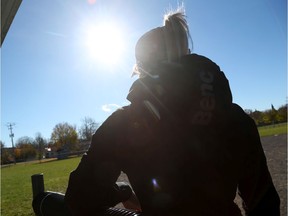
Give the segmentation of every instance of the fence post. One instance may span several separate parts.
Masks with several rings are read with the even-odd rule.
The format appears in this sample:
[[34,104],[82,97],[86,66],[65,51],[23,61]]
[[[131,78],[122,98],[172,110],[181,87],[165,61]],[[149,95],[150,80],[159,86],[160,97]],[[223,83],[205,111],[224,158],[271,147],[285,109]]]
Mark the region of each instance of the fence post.
[[33,199],[40,193],[44,192],[44,178],[43,173],[39,173],[41,174],[35,174],[31,176],[32,183]]

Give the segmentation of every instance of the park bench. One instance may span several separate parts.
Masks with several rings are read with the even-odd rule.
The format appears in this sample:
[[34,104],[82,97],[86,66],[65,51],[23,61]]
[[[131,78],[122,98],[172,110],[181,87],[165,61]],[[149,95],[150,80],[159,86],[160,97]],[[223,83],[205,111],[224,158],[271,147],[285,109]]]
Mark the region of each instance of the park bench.
[[[65,205],[64,198],[65,194],[51,191],[45,191],[44,186],[44,178],[43,174],[36,174],[31,176],[32,184],[33,198],[32,205],[34,212],[36,216],[69,216],[71,215]],[[139,216],[142,214],[126,209],[112,207],[100,212],[95,212],[95,216]]]

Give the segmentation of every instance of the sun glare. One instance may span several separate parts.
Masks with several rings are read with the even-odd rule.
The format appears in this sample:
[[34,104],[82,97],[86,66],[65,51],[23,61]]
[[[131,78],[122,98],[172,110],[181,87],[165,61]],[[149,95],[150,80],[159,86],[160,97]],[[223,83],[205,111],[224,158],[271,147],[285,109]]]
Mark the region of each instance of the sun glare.
[[104,64],[115,64],[122,60],[123,60],[124,42],[122,33],[119,28],[115,25],[108,23],[104,23],[100,25],[90,26],[86,28],[86,36],[85,45],[87,49],[90,59],[91,58],[99,63]]

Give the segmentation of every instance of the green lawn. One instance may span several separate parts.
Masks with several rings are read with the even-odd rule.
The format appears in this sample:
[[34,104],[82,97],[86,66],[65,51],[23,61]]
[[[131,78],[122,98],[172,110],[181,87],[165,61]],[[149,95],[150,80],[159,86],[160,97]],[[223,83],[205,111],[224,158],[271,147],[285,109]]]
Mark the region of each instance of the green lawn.
[[272,125],[266,126],[258,127],[258,130],[261,137],[265,136],[278,135],[283,134],[287,134],[287,123],[283,123],[281,124]]
[[32,208],[32,192],[31,175],[39,173],[43,173],[44,175],[45,191],[55,191],[64,193],[66,189],[68,181],[69,174],[72,170],[76,168],[80,160],[80,156],[76,158],[74,158],[63,160],[57,160],[48,162],[36,163],[31,163],[11,165],[7,167],[1,169],[1,215],[6,216],[21,216],[34,215]]
[[[73,158],[64,160],[56,160],[48,162],[44,162],[40,163],[38,161],[33,163],[27,163],[12,165],[5,167],[1,168],[1,215],[6,216],[22,216],[34,215],[32,208],[32,192],[31,177],[33,174],[42,173],[44,174],[45,190],[65,193],[68,181],[69,174],[72,170],[76,168],[80,160],[80,157]],[[287,133],[287,123],[278,125],[261,127],[259,129],[260,136],[264,136]]]

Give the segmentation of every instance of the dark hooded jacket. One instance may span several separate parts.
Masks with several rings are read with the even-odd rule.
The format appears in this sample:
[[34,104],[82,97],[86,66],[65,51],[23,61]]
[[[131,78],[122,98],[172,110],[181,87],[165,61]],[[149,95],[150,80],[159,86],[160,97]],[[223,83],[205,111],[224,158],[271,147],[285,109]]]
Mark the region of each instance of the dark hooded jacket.
[[279,215],[279,198],[274,186],[269,172],[257,129],[252,119],[237,105],[232,103],[232,97],[228,81],[217,65],[210,60],[202,56],[191,54],[183,57],[179,63],[175,64],[162,63],[156,71],[134,82],[127,97],[131,104],[116,111],[108,118],[94,134],[90,149],[83,157],[77,169],[71,173],[65,199],[72,212],[76,215],[95,215],[95,211],[112,206],[127,199],[131,193],[121,193],[121,189],[115,183],[122,170],[127,174],[129,181],[141,204],[142,211],[148,215],[195,215],[232,216],[241,215],[239,208],[233,203],[237,190],[243,200],[243,205],[248,216]]

